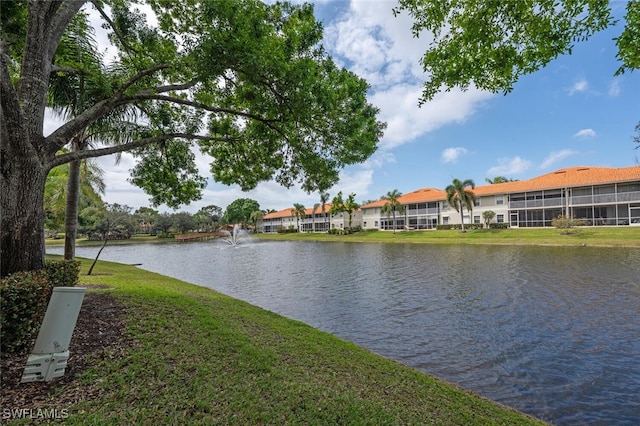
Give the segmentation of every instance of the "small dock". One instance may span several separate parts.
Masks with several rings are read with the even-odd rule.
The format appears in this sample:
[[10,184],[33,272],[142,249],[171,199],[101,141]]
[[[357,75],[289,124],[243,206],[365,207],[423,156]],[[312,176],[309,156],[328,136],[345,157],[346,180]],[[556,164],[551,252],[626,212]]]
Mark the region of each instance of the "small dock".
[[175,241],[178,242],[203,241],[205,241],[214,238],[222,236],[219,232],[203,232],[201,233],[193,233],[179,234],[174,236]]

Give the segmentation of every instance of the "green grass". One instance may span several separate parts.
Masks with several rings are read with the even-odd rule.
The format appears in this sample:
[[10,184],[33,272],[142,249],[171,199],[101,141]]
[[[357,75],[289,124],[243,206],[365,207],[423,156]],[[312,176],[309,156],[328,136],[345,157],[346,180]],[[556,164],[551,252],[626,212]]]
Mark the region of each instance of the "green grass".
[[118,298],[128,307],[128,333],[135,343],[116,355],[107,353],[95,358],[93,368],[80,377],[84,385],[99,388],[98,396],[70,407],[67,423],[99,425],[126,424],[219,424],[392,425],[396,424],[493,425],[542,424],[534,419],[395,362],[369,352],[355,345],[296,321],[288,319],[210,290],[129,266],[100,261],[93,276],[85,276],[89,261],[83,261],[81,284],[106,284],[110,289],[90,291],[106,291]]
[[395,233],[388,231],[361,232],[349,235],[334,235],[323,233],[273,234],[257,234],[260,239],[281,240],[363,242],[410,243],[448,244],[490,244],[513,245],[549,245],[578,246],[582,245],[616,247],[640,247],[640,227],[579,227],[570,229],[568,234],[564,234],[562,230],[551,228],[528,228],[493,230],[469,230],[464,233],[454,230],[406,231],[399,231]]

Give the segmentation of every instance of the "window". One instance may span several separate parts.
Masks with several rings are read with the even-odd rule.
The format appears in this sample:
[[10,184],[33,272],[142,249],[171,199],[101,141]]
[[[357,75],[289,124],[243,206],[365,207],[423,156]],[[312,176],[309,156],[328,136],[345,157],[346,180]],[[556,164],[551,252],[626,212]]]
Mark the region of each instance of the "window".
[[480,198],[478,198],[474,200],[474,205],[475,207],[479,207],[481,205],[480,202]]
[[374,221],[374,227],[376,227],[377,229],[378,225],[378,221]]
[[473,219],[473,223],[476,224],[480,224],[480,216],[478,216],[474,215]]
[[448,216],[444,216],[443,219],[443,224],[445,225],[449,224],[449,218]]
[[499,214],[495,217],[497,218],[497,223],[504,223],[504,216],[503,214]]
[[495,204],[498,205],[503,205],[504,203],[504,196],[502,195],[500,195],[495,197]]

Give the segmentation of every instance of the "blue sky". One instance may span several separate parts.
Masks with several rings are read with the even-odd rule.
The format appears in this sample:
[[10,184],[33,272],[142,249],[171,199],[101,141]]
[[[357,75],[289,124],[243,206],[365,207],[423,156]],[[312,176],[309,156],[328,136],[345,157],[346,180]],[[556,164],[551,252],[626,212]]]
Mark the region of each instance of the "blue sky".
[[[640,120],[640,71],[613,77],[619,65],[615,57],[617,49],[613,40],[621,31],[621,25],[600,32],[586,42],[576,44],[572,54],[560,57],[538,72],[522,77],[509,95],[492,94],[472,88],[465,92],[456,89],[437,95],[435,99],[419,108],[418,101],[426,77],[418,63],[427,45],[428,38],[414,39],[410,33],[411,21],[407,14],[394,17],[391,11],[395,1],[329,1],[315,2],[316,17],[323,22],[325,33],[324,45],[336,61],[367,80],[371,86],[369,101],[381,109],[380,119],[389,124],[376,154],[364,164],[351,166],[343,171],[340,183],[329,191],[332,196],[341,191],[346,194],[355,192],[357,201],[376,199],[394,189],[406,193],[422,187],[445,188],[453,178],[473,179],[477,186],[498,175],[524,180],[565,167],[582,165],[624,167],[640,164],[640,154],[632,140],[635,126]],[[224,208],[235,199],[242,197],[256,199],[263,208],[281,210],[299,202],[310,208],[320,200],[318,194],[308,194],[297,188],[288,190],[272,182],[263,183],[248,193],[210,181],[202,200],[183,207],[182,211],[196,212],[202,206],[214,204]],[[134,162],[130,156],[125,155],[117,167],[113,158],[101,158],[98,163],[105,169],[106,192],[104,200],[134,207],[149,206],[149,197],[126,181]],[[613,2],[616,16],[622,16],[626,2]],[[207,174],[207,158],[198,158],[201,169]],[[158,210],[171,211],[162,205]]]

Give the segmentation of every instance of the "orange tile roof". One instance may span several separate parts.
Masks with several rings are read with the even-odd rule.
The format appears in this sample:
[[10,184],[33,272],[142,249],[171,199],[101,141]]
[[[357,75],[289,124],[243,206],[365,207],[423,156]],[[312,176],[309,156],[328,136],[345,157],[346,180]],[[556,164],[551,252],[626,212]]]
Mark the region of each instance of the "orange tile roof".
[[473,192],[477,196],[489,195],[562,188],[598,184],[603,184],[616,182],[635,181],[640,180],[640,166],[635,166],[623,168],[593,167],[583,166],[565,168],[527,180],[486,185],[476,187]]
[[[446,192],[435,188],[423,188],[401,195],[397,200],[402,204],[407,204],[411,203],[435,201],[446,199]],[[362,206],[362,208],[371,208],[384,206],[388,201],[384,199],[380,199]]]
[[405,194],[399,197],[399,201],[403,204],[434,201],[446,199],[446,193],[445,191],[433,188],[424,188]]
[[[292,214],[293,206],[285,209],[265,215],[263,219],[275,219],[287,217],[291,217],[294,215]],[[328,213],[331,207],[331,203],[325,203],[325,213]],[[313,208],[305,208],[305,215],[311,215]],[[317,214],[322,212],[322,206],[320,205],[316,210],[316,214]]]

